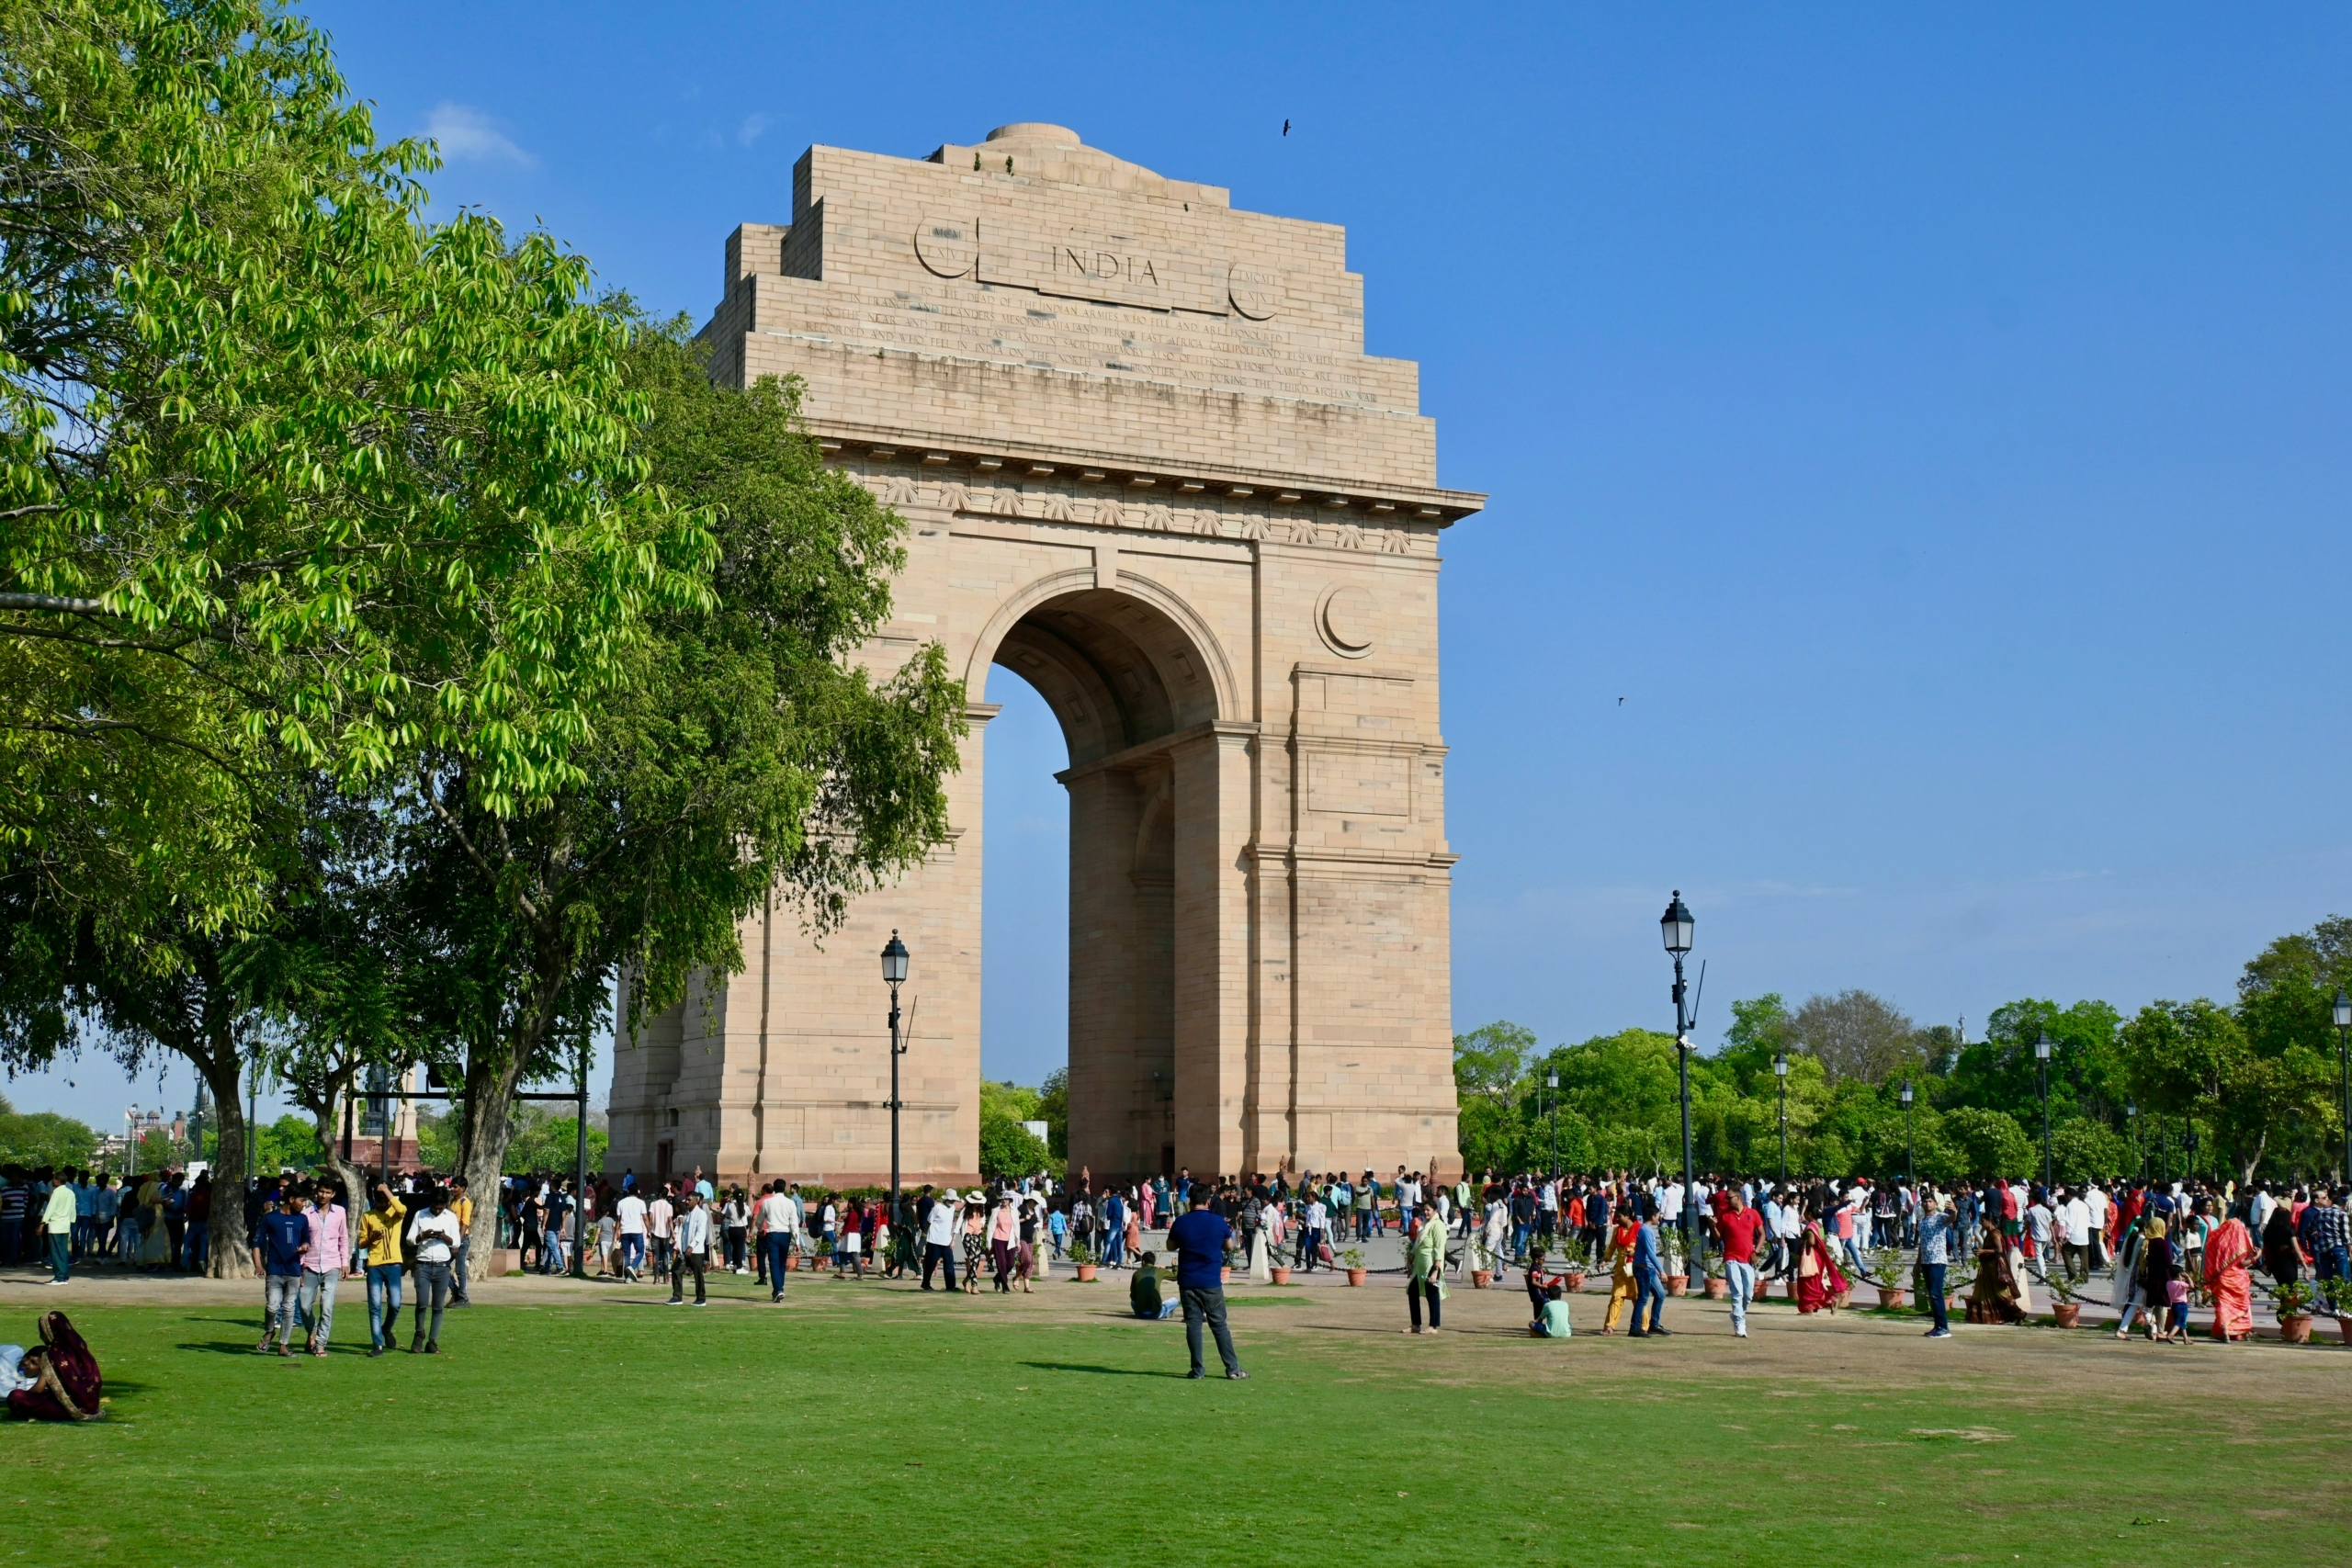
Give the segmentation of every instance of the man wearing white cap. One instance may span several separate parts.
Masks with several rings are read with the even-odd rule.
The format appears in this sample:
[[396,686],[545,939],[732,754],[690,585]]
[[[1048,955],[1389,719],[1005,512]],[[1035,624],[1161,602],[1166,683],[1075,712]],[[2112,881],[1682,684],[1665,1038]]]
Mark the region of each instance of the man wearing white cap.
[[922,1289],[930,1292],[934,1265],[944,1264],[946,1289],[952,1293],[956,1288],[956,1266],[953,1249],[957,1211],[958,1195],[952,1186],[933,1201],[924,1218],[925,1235],[925,1251]]

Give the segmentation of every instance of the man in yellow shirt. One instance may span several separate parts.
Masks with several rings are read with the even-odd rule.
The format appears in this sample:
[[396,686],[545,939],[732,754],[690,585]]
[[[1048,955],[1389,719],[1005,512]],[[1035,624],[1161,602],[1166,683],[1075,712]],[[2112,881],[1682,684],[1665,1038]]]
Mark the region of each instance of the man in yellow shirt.
[[385,1182],[375,1186],[368,1213],[362,1218],[358,1240],[367,1256],[367,1285],[372,1344],[368,1356],[379,1357],[395,1341],[394,1331],[400,1307],[405,1262],[401,1226],[407,1211]]
[[469,1262],[470,1247],[470,1234],[474,1207],[463,1177],[452,1177],[450,1183],[451,1197],[448,1208],[458,1218],[465,1240],[458,1247],[453,1267],[452,1289],[450,1305],[455,1306],[471,1305],[468,1292]]

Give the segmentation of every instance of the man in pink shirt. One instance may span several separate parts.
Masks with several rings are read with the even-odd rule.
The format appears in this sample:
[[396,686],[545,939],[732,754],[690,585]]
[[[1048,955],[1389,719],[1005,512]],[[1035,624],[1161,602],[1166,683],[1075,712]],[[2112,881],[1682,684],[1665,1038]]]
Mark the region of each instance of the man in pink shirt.
[[311,1355],[322,1357],[327,1351],[337,1285],[351,1258],[349,1230],[345,1212],[336,1202],[337,1191],[334,1182],[322,1180],[316,1185],[312,1203],[305,1214],[310,1244],[303,1256],[303,1273],[298,1294],[298,1313],[310,1328],[309,1348]]

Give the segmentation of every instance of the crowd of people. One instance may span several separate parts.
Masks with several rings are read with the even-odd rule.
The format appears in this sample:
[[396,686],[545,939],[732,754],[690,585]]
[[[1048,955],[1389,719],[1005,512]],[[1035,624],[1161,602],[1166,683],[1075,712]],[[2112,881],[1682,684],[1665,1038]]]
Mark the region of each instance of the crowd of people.
[[[2210,1307],[2215,1338],[2250,1337],[2258,1275],[2281,1310],[2352,1310],[2352,1214],[2339,1188],[2222,1181],[1937,1182],[1702,1178],[1688,1188],[1668,1176],[1496,1174],[1439,1181],[1400,1166],[1394,1170],[1193,1178],[1188,1170],[1136,1183],[1096,1184],[1088,1173],[887,1193],[834,1191],[782,1180],[721,1187],[699,1171],[676,1179],[599,1178],[583,1195],[563,1176],[505,1178],[496,1190],[497,1239],[529,1269],[633,1281],[666,1278],[672,1304],[707,1305],[712,1271],[752,1277],[779,1303],[796,1269],[915,1281],[922,1292],[1030,1292],[1060,1263],[1132,1272],[1130,1307],[1141,1318],[1184,1314],[1196,1376],[1209,1331],[1231,1375],[1241,1375],[1225,1323],[1221,1286],[1236,1269],[1262,1283],[1289,1271],[1363,1268],[1361,1244],[1395,1233],[1402,1246],[1408,1333],[1442,1333],[1448,1289],[1521,1270],[1532,1337],[1568,1337],[1576,1329],[1568,1304],[1585,1279],[1606,1281],[1599,1334],[1666,1336],[1665,1303],[1699,1275],[1730,1301],[1730,1332],[1745,1337],[1758,1293],[1781,1284],[1803,1314],[1840,1310],[1859,1282],[1916,1290],[1929,1337],[1949,1337],[1951,1302],[1974,1324],[2013,1323],[2098,1295],[2117,1315],[2113,1333],[2186,1344],[2192,1306]],[[341,1283],[365,1281],[370,1357],[398,1348],[401,1310],[410,1306],[410,1352],[438,1355],[447,1312],[467,1305],[474,1208],[464,1179],[411,1173],[374,1183],[356,1218],[342,1181],[286,1172],[244,1183],[245,1228],[264,1292],[263,1353],[326,1355]],[[46,1262],[56,1284],[78,1268],[202,1269],[215,1191],[209,1173],[151,1172],[127,1179],[91,1171],[0,1169],[0,1263]],[[71,1411],[96,1364],[60,1316],[48,1350],[0,1347],[11,1390]],[[1172,1269],[1178,1299],[1160,1293]]]

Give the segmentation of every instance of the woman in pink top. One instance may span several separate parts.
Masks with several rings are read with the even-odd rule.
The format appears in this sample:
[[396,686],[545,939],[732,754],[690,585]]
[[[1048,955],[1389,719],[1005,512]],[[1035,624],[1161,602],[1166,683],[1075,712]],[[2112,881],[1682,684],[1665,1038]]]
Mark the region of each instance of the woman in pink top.
[[1013,1255],[1019,1234],[1018,1213],[1012,1193],[1006,1191],[998,1194],[997,1203],[988,1222],[987,1239],[994,1268],[994,1283],[998,1293],[1010,1293]]

